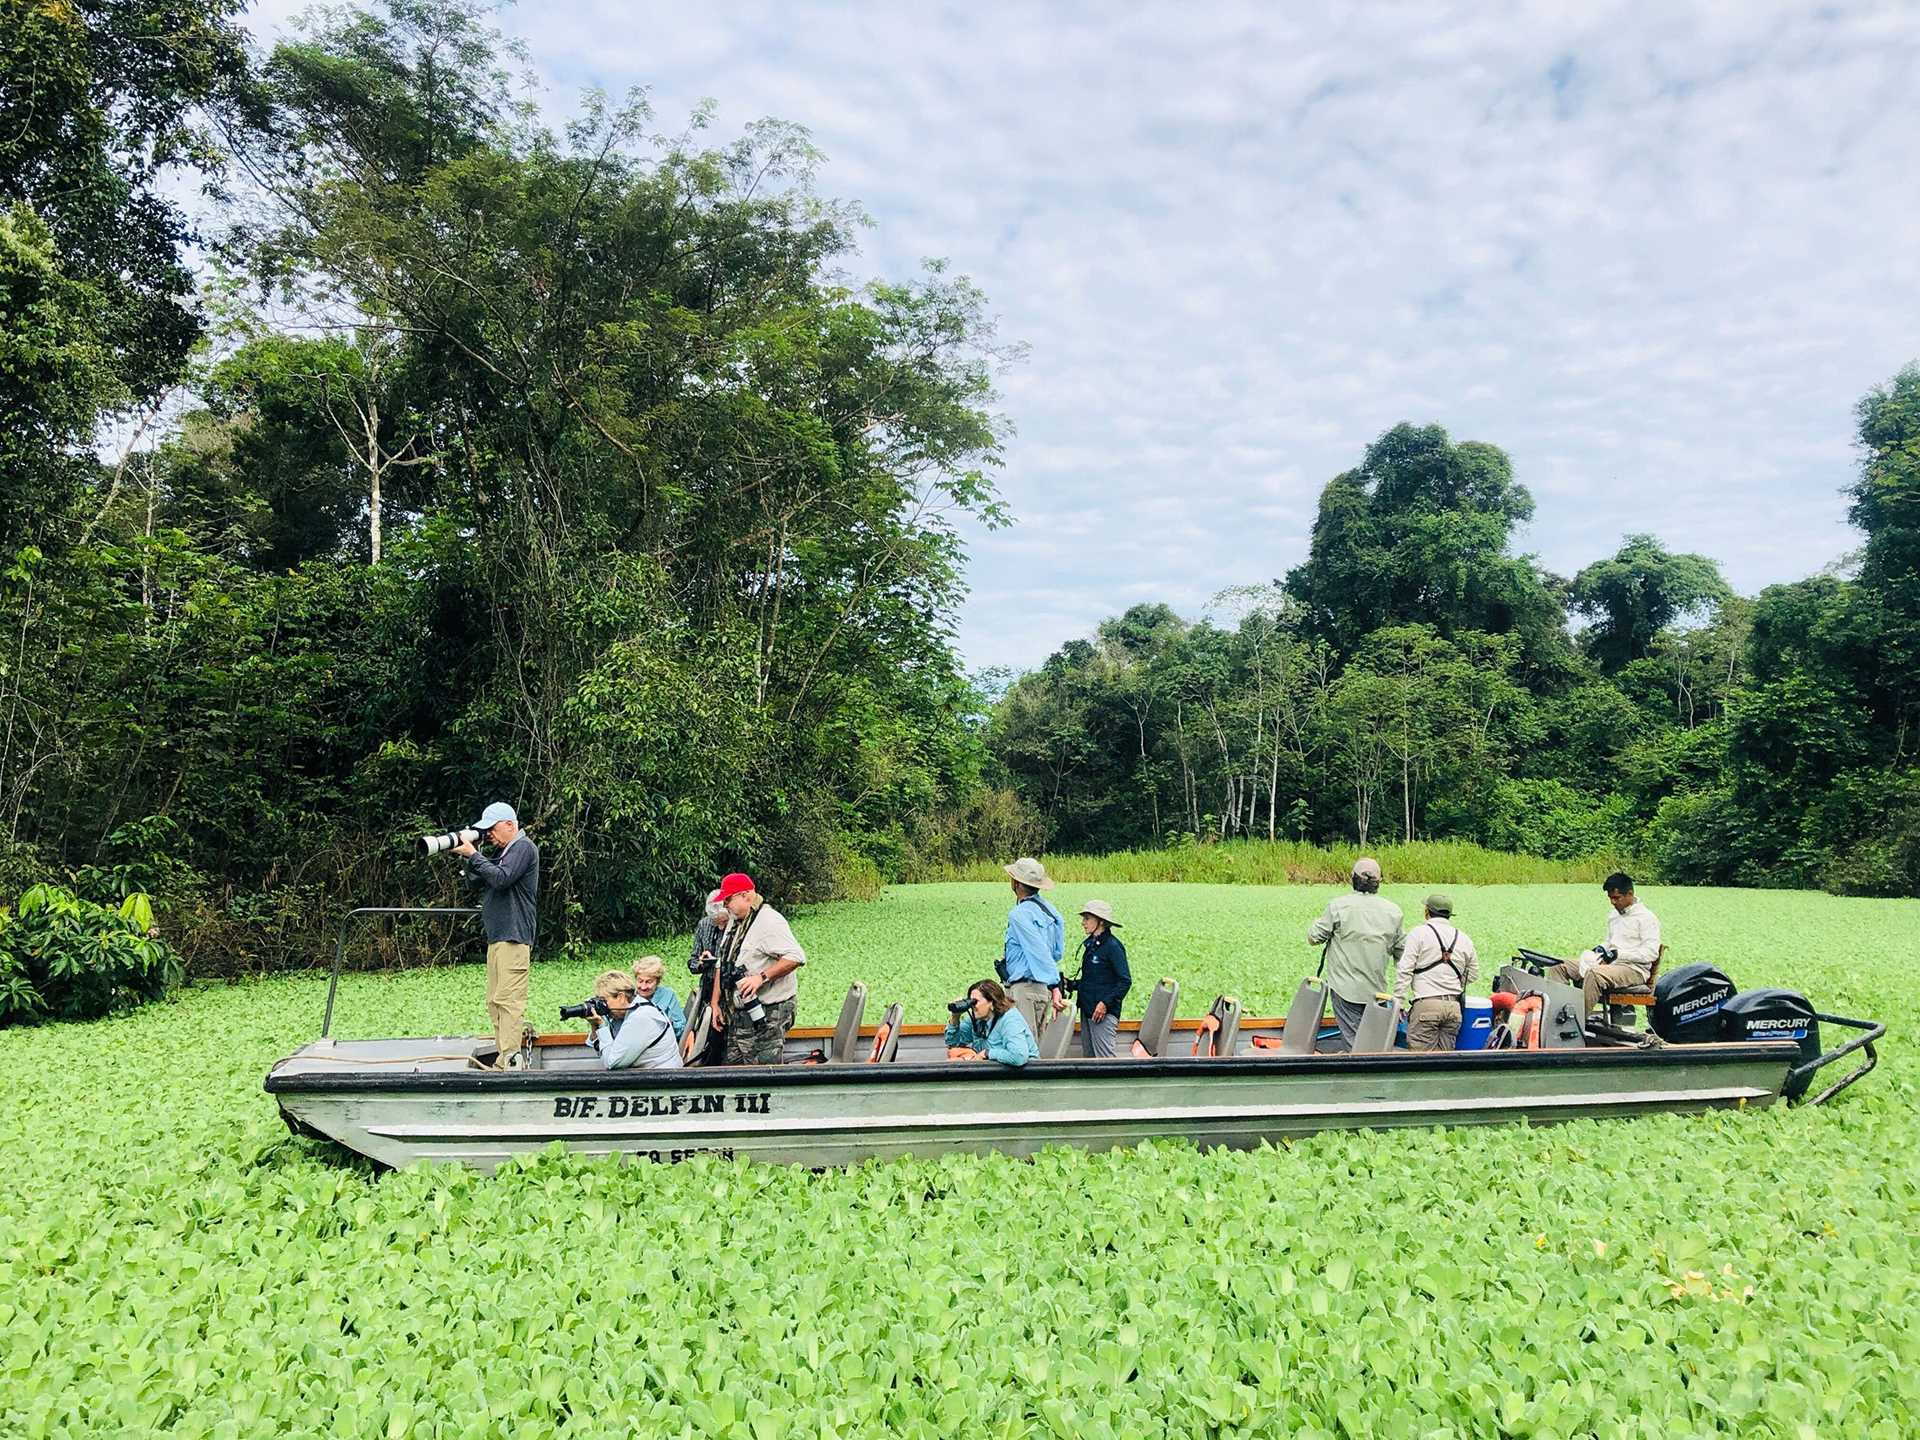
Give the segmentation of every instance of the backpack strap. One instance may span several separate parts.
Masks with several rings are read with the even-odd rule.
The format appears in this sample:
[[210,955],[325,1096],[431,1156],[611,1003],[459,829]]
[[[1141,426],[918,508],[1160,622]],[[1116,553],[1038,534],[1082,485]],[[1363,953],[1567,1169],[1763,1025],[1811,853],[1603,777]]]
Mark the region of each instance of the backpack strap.
[[1452,970],[1460,984],[1459,999],[1464,999],[1465,978],[1463,969],[1453,958],[1453,949],[1458,943],[1461,934],[1456,926],[1452,941],[1443,940],[1436,926],[1430,921],[1426,926],[1433,934],[1440,951],[1439,958],[1414,970],[1414,978],[1443,965]]

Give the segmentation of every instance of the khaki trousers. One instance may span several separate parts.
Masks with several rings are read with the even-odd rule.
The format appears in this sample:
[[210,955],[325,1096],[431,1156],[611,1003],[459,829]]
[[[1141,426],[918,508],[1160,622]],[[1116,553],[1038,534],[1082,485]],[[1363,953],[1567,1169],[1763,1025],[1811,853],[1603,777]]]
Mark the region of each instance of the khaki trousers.
[[1584,989],[1586,1014],[1593,1015],[1600,1007],[1602,994],[1608,990],[1644,986],[1647,980],[1647,966],[1614,962],[1596,964],[1589,968],[1584,979],[1580,977],[1576,963],[1566,962],[1548,968],[1545,973],[1546,978]]
[[1029,1021],[1037,1041],[1052,1013],[1050,990],[1047,986],[1028,981],[1012,983],[1004,987],[1009,998],[1022,1012]]
[[487,946],[486,1004],[498,1050],[497,1068],[505,1068],[508,1056],[520,1050],[529,993],[531,949],[529,945],[496,941]]
[[1410,1008],[1407,1031],[1408,1048],[1413,1051],[1451,1050],[1455,1048],[1462,1019],[1462,1008],[1453,998],[1427,998],[1414,1001]]

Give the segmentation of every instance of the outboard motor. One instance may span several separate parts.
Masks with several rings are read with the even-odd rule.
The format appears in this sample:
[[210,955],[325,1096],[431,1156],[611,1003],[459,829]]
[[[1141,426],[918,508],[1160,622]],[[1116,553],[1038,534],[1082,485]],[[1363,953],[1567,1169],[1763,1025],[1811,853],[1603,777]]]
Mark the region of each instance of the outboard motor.
[[1686,966],[1661,974],[1655,983],[1650,1022],[1655,1033],[1670,1044],[1710,1043],[1722,1039],[1719,1016],[1736,989],[1727,976],[1716,967],[1703,963]]
[[[1818,1017],[1807,998],[1785,989],[1768,988],[1738,993],[1720,1007],[1720,1040],[1732,1041],[1791,1040],[1799,1045],[1801,1066],[1821,1056]],[[1798,1099],[1811,1080],[1811,1071],[1796,1078],[1791,1076],[1782,1094],[1788,1100]]]

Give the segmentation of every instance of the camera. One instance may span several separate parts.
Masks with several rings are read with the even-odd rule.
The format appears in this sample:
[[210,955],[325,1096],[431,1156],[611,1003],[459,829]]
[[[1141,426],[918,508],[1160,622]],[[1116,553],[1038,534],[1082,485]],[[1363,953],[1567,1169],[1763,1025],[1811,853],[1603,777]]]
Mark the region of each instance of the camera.
[[578,1004],[572,1005],[563,1005],[559,1007],[559,1018],[578,1020],[596,1017],[603,1019],[609,1018],[611,1011],[605,999],[597,995]]
[[459,830],[433,835],[419,837],[415,842],[421,855],[429,857],[449,851],[462,844],[477,844],[482,836],[477,829],[465,828]]
[[1070,998],[1074,996],[1081,983],[1081,978],[1077,976],[1067,976],[1063,974],[1060,979],[1058,984],[1061,994],[1064,998]]
[[948,1012],[954,1016],[958,1016],[969,1012],[972,1008],[973,1003],[970,996],[949,1002],[947,1006]]

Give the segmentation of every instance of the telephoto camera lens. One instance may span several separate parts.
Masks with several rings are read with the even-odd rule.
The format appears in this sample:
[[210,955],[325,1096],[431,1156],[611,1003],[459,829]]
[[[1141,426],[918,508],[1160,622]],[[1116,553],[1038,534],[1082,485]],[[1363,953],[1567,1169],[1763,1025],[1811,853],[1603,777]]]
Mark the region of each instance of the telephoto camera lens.
[[480,837],[479,830],[467,828],[447,833],[419,837],[416,844],[421,855],[429,857],[449,851],[464,843],[477,843]]

